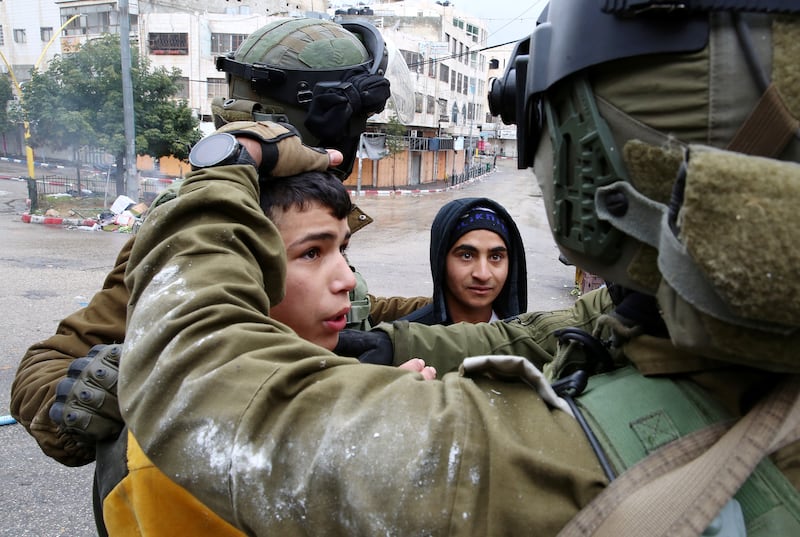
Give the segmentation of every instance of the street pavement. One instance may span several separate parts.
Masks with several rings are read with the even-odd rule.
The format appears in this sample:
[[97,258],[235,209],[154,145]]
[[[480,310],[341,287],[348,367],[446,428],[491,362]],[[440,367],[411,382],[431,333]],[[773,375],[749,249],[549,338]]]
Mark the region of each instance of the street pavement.
[[[526,247],[530,311],[566,308],[573,302],[574,269],[561,264],[549,231],[539,190],[530,170],[517,170],[513,160],[499,160],[497,170],[458,188],[417,194],[358,196],[354,201],[376,221],[354,235],[348,255],[365,277],[373,294],[381,296],[429,295],[432,288],[428,254],[430,225],[440,205],[460,197],[491,197],[505,206],[518,223]],[[72,229],[68,226],[55,226],[22,222],[28,185],[14,178],[25,174],[24,167],[0,161],[0,302],[3,329],[0,341],[0,418],[9,414],[10,390],[19,359],[30,345],[52,335],[59,320],[87,303],[113,265],[116,254],[130,236],[122,233]],[[0,425],[0,536],[95,536],[91,504],[92,465],[69,469],[43,455],[33,438],[18,424]]]

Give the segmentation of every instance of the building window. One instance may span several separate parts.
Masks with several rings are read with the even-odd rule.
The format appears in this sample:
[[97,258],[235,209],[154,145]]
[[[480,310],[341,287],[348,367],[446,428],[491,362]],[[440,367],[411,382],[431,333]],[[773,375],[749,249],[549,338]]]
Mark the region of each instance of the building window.
[[[87,5],[79,7],[65,7],[60,9],[62,24],[75,15],[79,15],[76,19],[72,20],[64,30],[64,35],[70,36],[75,35],[96,35],[108,33],[119,34],[119,20],[116,2],[103,4]],[[135,17],[131,15],[131,30],[136,32]]]
[[[456,82],[457,78],[456,76],[457,72],[452,72],[450,79],[450,87],[451,91],[455,91],[456,89]],[[459,78],[462,75],[458,74]]]
[[466,26],[466,33],[471,37],[473,42],[477,42],[478,40],[479,33],[479,29],[477,26],[467,23]]
[[150,53],[154,55],[188,55],[188,33],[148,33],[148,42]]
[[463,84],[464,78],[462,74],[458,72],[457,77],[456,92],[458,93],[462,93],[463,91]]
[[420,92],[415,92],[415,112],[418,113],[422,113],[423,111],[423,96]]
[[229,52],[236,51],[247,36],[247,34],[245,34],[211,33],[211,54],[225,54]]
[[428,73],[428,77],[436,79],[437,62],[436,60],[430,59],[429,62]]
[[426,114],[430,114],[431,115],[435,114],[436,106],[436,101],[434,97],[429,95],[427,96],[426,97]]
[[410,71],[414,73],[424,73],[424,67],[425,63],[422,55],[416,52],[401,49],[400,51]]
[[53,28],[51,27],[41,27],[40,29],[40,33],[41,41],[44,42],[48,42],[52,39],[53,35]]
[[13,32],[14,38],[14,42],[17,43],[25,43],[27,42],[26,37],[26,30],[24,29],[14,29]]
[[4,36],[4,32],[3,27],[4,26],[0,25],[0,45],[5,45]]
[[208,78],[207,81],[207,98],[212,99],[218,97],[226,98],[228,89],[227,84],[225,78]]
[[449,81],[450,77],[450,70],[448,66],[443,64],[439,66],[439,80],[445,83]]

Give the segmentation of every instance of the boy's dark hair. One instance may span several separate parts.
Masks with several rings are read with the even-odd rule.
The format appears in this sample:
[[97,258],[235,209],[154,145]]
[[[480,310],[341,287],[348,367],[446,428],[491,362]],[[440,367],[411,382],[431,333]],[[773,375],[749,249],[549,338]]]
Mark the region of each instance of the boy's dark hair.
[[316,202],[329,209],[334,217],[338,219],[345,219],[352,210],[352,202],[349,194],[339,178],[329,172],[308,172],[288,177],[272,177],[267,181],[261,184],[260,205],[267,217],[274,220],[276,210],[287,211],[294,206],[304,211],[311,203]]

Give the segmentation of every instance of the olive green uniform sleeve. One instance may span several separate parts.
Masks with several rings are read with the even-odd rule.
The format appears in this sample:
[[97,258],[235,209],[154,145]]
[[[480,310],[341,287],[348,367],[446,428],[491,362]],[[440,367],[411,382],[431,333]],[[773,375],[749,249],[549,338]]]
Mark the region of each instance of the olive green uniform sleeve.
[[550,407],[526,384],[447,375],[438,381],[424,381],[419,374],[392,367],[359,364],[355,359],[339,357],[304,340],[268,316],[270,304],[282,291],[285,257],[280,236],[258,207],[258,183],[251,168],[229,166],[190,173],[177,198],[152,212],[137,237],[126,278],[131,294],[128,331],[119,379],[120,404],[125,419],[142,448],[158,468],[226,520],[250,535],[553,535],[606,485],[602,472],[577,423],[567,413]]
[[447,326],[439,325],[431,326],[403,321],[380,325],[376,328],[389,334],[394,348],[394,362],[396,366],[412,358],[423,358],[428,365],[435,367],[440,374],[457,370],[464,357],[495,354],[524,356],[540,368],[553,359],[557,349],[557,339],[552,332],[560,328],[575,327],[591,333],[598,318],[612,309],[613,304],[606,289],[602,288],[586,294],[577,300],[572,308],[548,312],[534,312],[522,314],[510,320],[476,324],[462,323]]
[[431,297],[376,297],[372,295],[368,295],[370,302],[370,318],[372,323],[376,325],[383,322],[388,322],[396,320],[430,303]]
[[31,346],[22,358],[11,388],[11,412],[15,419],[23,425],[36,440],[45,454],[68,466],[80,466],[93,461],[95,457],[94,448],[76,444],[71,436],[59,434],[58,427],[49,417],[49,410],[55,398],[56,384],[66,376],[69,366],[75,359],[85,356],[94,345],[120,343],[124,340],[128,295],[123,279],[134,239],[130,238],[120,251],[112,271],[108,274],[100,291],[94,295],[88,305],[65,318],[60,322],[54,335]]

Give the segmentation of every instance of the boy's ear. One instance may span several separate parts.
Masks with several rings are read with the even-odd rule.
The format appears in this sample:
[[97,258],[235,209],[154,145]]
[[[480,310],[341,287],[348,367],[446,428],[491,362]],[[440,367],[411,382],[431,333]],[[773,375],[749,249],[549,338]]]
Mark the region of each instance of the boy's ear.
[[373,219],[365,213],[357,206],[354,204],[348,216],[348,224],[350,229],[351,235],[362,228],[373,222]]

